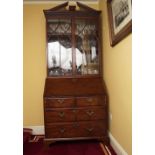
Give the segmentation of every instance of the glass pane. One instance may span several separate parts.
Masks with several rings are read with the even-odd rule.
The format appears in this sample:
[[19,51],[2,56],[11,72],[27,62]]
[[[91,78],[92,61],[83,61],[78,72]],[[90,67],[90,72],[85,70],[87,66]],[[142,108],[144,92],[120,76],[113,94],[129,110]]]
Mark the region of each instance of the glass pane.
[[94,25],[95,21],[82,19],[78,19],[80,20],[76,20],[76,62],[77,74],[81,75],[86,74],[98,74],[99,72],[99,68],[98,51],[98,47],[97,41],[98,43],[97,30],[95,23]]
[[67,76],[72,74],[72,55],[71,36],[71,21],[69,20],[58,19],[54,19],[49,21],[48,26],[48,75],[51,76],[61,76],[59,75]]

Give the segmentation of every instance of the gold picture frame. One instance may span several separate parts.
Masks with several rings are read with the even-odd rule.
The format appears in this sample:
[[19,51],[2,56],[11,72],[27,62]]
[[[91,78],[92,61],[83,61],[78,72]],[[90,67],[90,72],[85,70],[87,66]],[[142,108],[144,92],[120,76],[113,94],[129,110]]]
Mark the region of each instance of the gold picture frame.
[[110,40],[110,45],[113,46],[115,45],[119,42],[129,34],[132,32],[132,4],[131,0],[107,0],[108,18],[109,22]]

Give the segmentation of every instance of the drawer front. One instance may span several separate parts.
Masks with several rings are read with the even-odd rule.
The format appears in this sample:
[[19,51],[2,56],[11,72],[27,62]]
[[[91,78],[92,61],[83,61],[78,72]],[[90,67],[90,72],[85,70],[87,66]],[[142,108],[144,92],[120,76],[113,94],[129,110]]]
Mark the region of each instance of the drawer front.
[[45,121],[46,123],[61,122],[66,122],[75,121],[76,116],[75,112],[77,112],[73,109],[56,109],[58,110],[52,109],[46,109],[45,112]]
[[78,136],[81,137],[101,137],[105,135],[106,133],[106,125],[104,121],[103,120],[101,121],[97,121],[83,122],[79,123],[79,127],[77,133]]
[[45,108],[58,108],[61,107],[59,108],[67,107],[65,108],[70,107],[74,107],[75,105],[74,98],[48,98],[44,100]]
[[73,137],[74,133],[72,124],[66,123],[68,124],[57,124],[47,125],[45,128],[45,137],[48,138],[62,138]]
[[94,121],[91,121],[87,122],[82,122],[66,123],[62,123],[50,125],[46,126],[45,133],[46,138],[66,138],[83,137],[101,137],[105,135],[106,133],[106,126],[104,121],[98,121],[92,122]]
[[103,96],[92,96],[88,97],[77,97],[76,99],[76,103],[78,107],[87,106],[104,106],[105,104],[105,97]]
[[100,107],[97,107],[93,108],[95,107],[91,108],[92,107],[87,108],[83,108],[77,109],[76,116],[77,116],[77,120],[79,121],[86,120],[84,121],[91,120],[98,120],[105,119],[106,117],[106,111],[105,107],[102,107],[98,106]]

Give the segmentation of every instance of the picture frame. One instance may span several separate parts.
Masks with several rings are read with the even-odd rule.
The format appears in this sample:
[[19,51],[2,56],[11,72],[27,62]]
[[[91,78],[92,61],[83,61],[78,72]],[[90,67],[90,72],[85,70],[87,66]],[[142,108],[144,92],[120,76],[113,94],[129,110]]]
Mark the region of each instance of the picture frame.
[[107,0],[108,18],[109,23],[110,41],[110,45],[113,46],[114,46],[123,39],[129,34],[132,32],[132,4],[131,0]]

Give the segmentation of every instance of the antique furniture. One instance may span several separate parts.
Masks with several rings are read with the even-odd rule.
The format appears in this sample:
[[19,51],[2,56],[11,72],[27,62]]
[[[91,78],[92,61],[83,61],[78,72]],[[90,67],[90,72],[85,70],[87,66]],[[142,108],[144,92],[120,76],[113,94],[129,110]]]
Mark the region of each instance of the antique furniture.
[[78,2],[77,3],[78,10],[75,6],[68,6],[68,2],[48,10],[44,10],[46,21],[47,58],[47,76],[44,91],[44,110],[45,132],[45,142],[48,144],[55,141],[66,140],[73,140],[96,139],[100,140],[108,144],[109,140],[107,130],[108,129],[107,96],[102,75],[102,54],[100,40],[101,40],[100,21],[100,17],[101,11],[97,11]]

